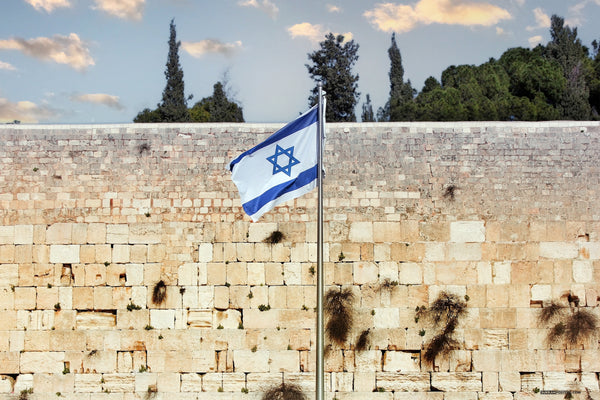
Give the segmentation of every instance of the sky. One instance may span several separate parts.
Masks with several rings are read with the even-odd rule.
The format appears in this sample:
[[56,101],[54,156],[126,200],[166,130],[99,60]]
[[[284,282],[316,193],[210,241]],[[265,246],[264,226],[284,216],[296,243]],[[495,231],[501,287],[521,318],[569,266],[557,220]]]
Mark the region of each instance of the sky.
[[308,108],[308,98],[314,85],[307,72],[308,54],[316,50],[328,32],[342,34],[359,45],[359,60],[352,70],[359,75],[358,88],[361,95],[356,111],[358,119],[366,94],[370,94],[374,109],[384,105],[389,95],[389,60],[387,52],[394,32],[402,57],[406,78],[419,92],[428,76],[440,79],[442,71],[451,65],[481,64],[513,47],[532,47],[550,41],[550,17],[554,14],[563,17],[569,26],[576,27],[583,44],[589,47],[594,39],[600,40],[600,0],[408,0],[396,1],[338,0],[1,0],[0,9],[0,123],[13,122],[51,124],[128,123],[144,108],[155,108],[160,101],[166,81],[164,74],[168,51],[169,27],[172,18],[175,22],[186,95],[193,95],[188,106],[210,95],[216,82],[227,80],[229,95],[242,105],[246,122],[287,122]]

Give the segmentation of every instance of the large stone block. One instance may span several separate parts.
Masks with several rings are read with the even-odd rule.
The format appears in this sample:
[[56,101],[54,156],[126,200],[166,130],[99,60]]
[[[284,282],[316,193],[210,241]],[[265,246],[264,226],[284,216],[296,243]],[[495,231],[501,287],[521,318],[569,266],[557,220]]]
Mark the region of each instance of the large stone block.
[[484,221],[455,221],[450,223],[450,242],[485,242],[485,228]]
[[50,262],[53,263],[72,264],[80,262],[80,245],[50,245]]
[[477,392],[482,391],[482,374],[479,372],[454,372],[450,373],[440,372],[433,372],[431,375],[431,387],[444,392]]
[[378,372],[376,375],[376,386],[385,390],[385,391],[406,392],[428,392],[430,389],[430,378],[429,373],[409,372]]
[[416,372],[420,371],[420,357],[418,353],[398,351],[385,351],[383,359],[383,372]]
[[64,368],[64,362],[65,356],[64,352],[50,352],[46,351],[42,352],[26,352],[21,353],[20,362],[20,373],[61,373]]

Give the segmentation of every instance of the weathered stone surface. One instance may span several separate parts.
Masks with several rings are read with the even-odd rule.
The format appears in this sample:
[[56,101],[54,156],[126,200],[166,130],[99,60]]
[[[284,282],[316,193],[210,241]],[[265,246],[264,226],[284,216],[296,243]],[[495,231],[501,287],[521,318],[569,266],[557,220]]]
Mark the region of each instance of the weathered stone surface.
[[98,329],[109,329],[116,326],[116,314],[108,312],[93,312],[78,312],[76,317],[76,321],[77,329],[91,329],[89,330]]
[[429,373],[423,372],[424,373],[410,372],[378,372],[376,375],[376,386],[384,389],[387,391],[410,392],[424,392],[430,390],[430,378]]
[[452,373],[436,372],[431,373],[431,386],[437,390],[448,392],[458,392],[462,391],[467,392],[476,392],[482,390],[482,375],[478,372],[456,372]]

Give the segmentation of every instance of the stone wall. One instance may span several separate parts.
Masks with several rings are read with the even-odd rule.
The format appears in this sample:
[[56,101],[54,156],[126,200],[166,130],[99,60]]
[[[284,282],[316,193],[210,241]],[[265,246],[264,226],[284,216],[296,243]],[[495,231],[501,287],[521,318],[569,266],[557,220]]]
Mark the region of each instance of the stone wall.
[[[315,336],[316,192],[287,203],[253,223],[241,211],[238,195],[226,167],[230,159],[263,139],[282,125],[228,124],[2,126],[0,134],[0,397],[94,399],[260,399],[265,390],[282,382],[297,384],[314,398]],[[562,399],[569,390],[576,396],[599,398],[600,353],[596,331],[569,330],[569,315],[597,317],[600,292],[600,124],[596,122],[327,124],[324,194],[326,290],[350,289],[354,321],[346,342],[327,347],[326,368],[327,399]],[[467,305],[454,330],[452,348],[426,363],[425,352],[440,329],[416,309],[433,304],[445,291]],[[547,341],[553,324],[538,321],[542,310],[551,310],[553,300],[562,307],[570,340]],[[268,244],[265,240],[274,230],[284,233],[282,242]],[[361,334],[368,339],[364,349],[358,344]]]

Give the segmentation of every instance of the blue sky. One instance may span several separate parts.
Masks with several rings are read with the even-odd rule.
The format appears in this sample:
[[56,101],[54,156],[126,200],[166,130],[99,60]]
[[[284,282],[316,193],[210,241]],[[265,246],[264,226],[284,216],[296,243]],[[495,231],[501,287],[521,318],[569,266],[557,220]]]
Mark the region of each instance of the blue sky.
[[356,110],[358,116],[366,94],[370,94],[375,108],[384,105],[389,91],[389,61],[387,53],[392,32],[396,32],[407,79],[419,90],[429,75],[439,79],[442,71],[450,65],[480,64],[512,47],[529,47],[550,41],[549,26],[551,14],[562,16],[570,26],[576,26],[582,42],[589,47],[593,39],[600,40],[600,0],[406,0],[392,2],[360,0],[2,0],[0,22],[0,122],[19,120],[23,123],[128,123],[144,107],[154,108],[160,100],[165,83],[164,71],[167,57],[170,19],[175,18],[186,92],[195,96],[189,105],[212,94],[212,85],[227,75],[231,93],[242,105],[246,122],[284,122],[292,119],[307,108],[312,82],[307,74],[308,53],[314,51],[327,32],[341,33],[359,43],[359,60],[354,70],[359,76],[360,102]]

